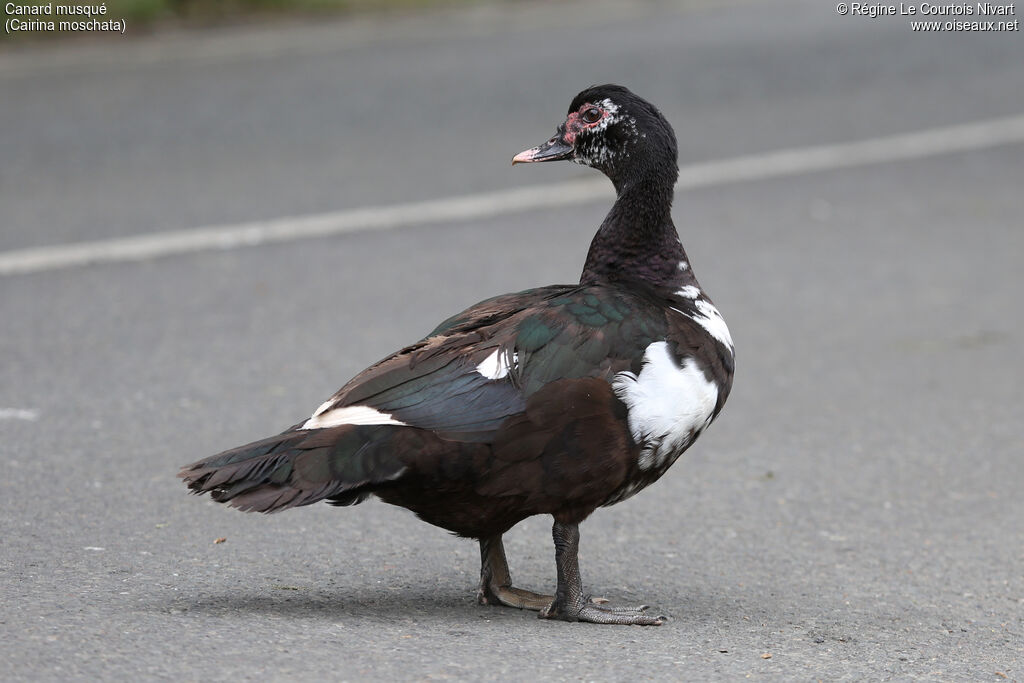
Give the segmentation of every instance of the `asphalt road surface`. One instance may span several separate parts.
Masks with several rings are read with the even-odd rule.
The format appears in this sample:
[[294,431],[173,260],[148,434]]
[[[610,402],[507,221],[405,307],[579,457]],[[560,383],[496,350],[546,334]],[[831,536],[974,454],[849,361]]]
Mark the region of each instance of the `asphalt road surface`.
[[[0,277],[0,549],[0,679],[425,680],[823,679],[1024,680],[1024,268],[1024,144],[1009,139],[908,159],[709,184],[677,195],[675,219],[699,276],[728,321],[739,352],[736,386],[721,419],[661,482],[622,505],[600,510],[582,526],[581,567],[588,591],[626,602],[647,602],[671,619],[658,629],[550,623],[528,612],[476,606],[477,547],[378,502],[340,510],[321,505],[269,517],[246,515],[189,495],[174,476],[179,465],[296,423],[359,369],[427,332],[438,320],[488,295],[573,279],[610,200],[507,211],[488,217]],[[832,3],[519,5],[388,19],[273,27],[0,53],[0,252],[456,196],[588,177],[589,171],[567,164],[509,168],[510,156],[549,137],[575,92],[593,82],[620,81],[661,106],[679,135],[682,164],[871,139],[1024,115],[1024,41],[1019,33],[914,33],[906,17],[838,16]],[[523,587],[550,591],[555,579],[549,520],[536,518],[517,526],[506,542],[514,578]]]

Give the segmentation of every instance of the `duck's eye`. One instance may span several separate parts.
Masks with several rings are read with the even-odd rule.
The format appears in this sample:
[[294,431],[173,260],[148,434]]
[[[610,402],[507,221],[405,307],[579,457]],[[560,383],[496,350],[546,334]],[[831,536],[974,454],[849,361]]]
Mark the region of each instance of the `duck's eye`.
[[584,122],[590,124],[595,123],[601,119],[602,113],[597,107],[591,107],[582,113],[581,117]]

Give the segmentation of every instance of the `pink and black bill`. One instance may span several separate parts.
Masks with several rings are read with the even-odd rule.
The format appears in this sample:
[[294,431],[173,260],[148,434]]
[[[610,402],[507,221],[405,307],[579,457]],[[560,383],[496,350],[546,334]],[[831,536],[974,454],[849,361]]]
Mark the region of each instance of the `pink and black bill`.
[[556,135],[543,144],[521,152],[513,157],[512,164],[521,163],[531,163],[561,160],[573,158],[574,150],[573,146],[565,141],[561,135]]

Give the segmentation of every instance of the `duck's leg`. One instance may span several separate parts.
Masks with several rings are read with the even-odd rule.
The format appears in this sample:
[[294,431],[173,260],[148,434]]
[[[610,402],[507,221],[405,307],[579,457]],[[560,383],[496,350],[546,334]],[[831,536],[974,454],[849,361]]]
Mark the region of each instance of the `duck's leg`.
[[555,521],[553,528],[553,535],[556,552],[557,580],[556,596],[553,602],[540,611],[539,617],[543,618],[609,624],[644,625],[659,625],[663,623],[663,618],[644,614],[647,606],[632,608],[616,608],[594,603],[589,597],[584,595],[578,563],[579,530],[577,524],[563,524]]
[[551,603],[552,597],[513,587],[501,537],[500,534],[480,540],[481,562],[481,577],[477,596],[479,604],[494,605],[502,605],[520,609],[541,610]]

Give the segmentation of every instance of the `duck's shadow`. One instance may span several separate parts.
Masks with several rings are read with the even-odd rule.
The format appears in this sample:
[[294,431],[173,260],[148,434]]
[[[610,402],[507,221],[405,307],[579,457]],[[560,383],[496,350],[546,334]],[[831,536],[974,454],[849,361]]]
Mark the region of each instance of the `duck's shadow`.
[[[224,617],[243,615],[270,616],[298,620],[389,622],[463,622],[484,620],[496,622],[537,621],[537,613],[526,610],[480,605],[476,602],[475,591],[423,587],[419,589],[410,587],[402,590],[351,590],[270,589],[257,592],[252,589],[197,594],[190,598],[178,594],[149,602],[149,610],[158,613],[189,616]],[[674,609],[660,609],[653,604],[650,612],[668,616],[668,624],[691,628],[712,623],[726,623],[739,622],[746,610],[734,600],[713,598],[706,596],[673,596],[666,596],[666,604],[673,603]]]
[[476,603],[475,594],[469,591],[446,591],[435,588],[430,590],[407,589],[400,591],[372,592],[329,592],[300,589],[286,589],[255,592],[250,589],[199,594],[189,599],[180,594],[164,599],[156,599],[149,603],[149,610],[175,615],[197,615],[221,617],[232,615],[246,614],[296,619],[329,620],[355,619],[374,621],[414,620],[488,619],[517,618],[536,614],[517,610],[481,606]]

